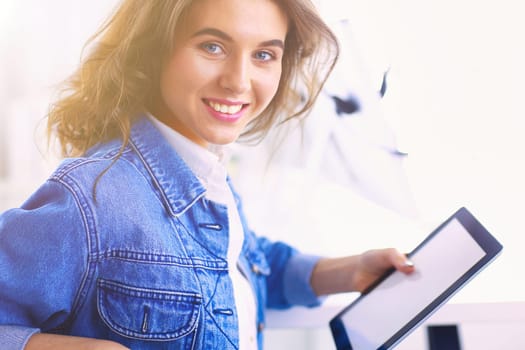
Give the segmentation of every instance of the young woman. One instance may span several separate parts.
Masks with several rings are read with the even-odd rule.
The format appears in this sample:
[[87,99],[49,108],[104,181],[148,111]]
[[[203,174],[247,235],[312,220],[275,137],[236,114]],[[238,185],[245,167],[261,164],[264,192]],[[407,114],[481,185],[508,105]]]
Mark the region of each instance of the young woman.
[[265,308],[284,308],[294,305],[316,306],[319,296],[339,292],[363,290],[388,268],[394,267],[409,274],[414,268],[396,249],[371,250],[361,255],[338,258],[321,258],[301,253],[288,245],[256,236],[246,225],[239,198],[233,190],[220,155],[221,148],[241,137],[261,138],[275,124],[307,114],[337,56],[337,42],[308,0],[125,0],[92,42],[88,56],[70,79],[62,97],[52,107],[49,114],[49,134],[56,133],[67,159],[22,206],[0,215],[0,344],[2,349],[261,349]]

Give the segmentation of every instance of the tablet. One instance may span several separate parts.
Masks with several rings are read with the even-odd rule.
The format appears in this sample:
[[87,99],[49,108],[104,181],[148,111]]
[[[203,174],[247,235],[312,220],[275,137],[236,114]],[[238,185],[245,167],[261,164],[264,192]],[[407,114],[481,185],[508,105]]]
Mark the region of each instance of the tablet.
[[409,275],[393,270],[389,271],[343,310],[330,320],[330,327],[337,350],[382,350],[391,349],[427,318],[488,264],[495,259],[502,250],[502,246],[480,223],[466,208],[461,208],[436,229],[407,256],[415,263],[416,271]]

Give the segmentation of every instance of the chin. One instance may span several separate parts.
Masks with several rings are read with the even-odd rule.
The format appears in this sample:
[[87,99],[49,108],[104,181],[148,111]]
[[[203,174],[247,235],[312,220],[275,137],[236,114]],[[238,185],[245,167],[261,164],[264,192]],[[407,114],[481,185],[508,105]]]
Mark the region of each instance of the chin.
[[240,134],[241,133],[237,133],[234,135],[225,134],[215,135],[215,137],[209,137],[208,142],[213,144],[220,145],[225,145],[233,143],[239,138]]
[[209,142],[212,144],[223,146],[234,143],[237,139],[237,138],[233,139],[220,139],[215,141]]

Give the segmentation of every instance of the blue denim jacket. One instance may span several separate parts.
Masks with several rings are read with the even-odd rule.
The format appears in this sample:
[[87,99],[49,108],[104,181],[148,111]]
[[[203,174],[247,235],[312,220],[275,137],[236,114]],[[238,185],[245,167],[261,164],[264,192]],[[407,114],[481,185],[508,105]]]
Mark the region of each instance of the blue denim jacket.
[[[7,211],[0,216],[0,349],[22,349],[27,338],[36,331],[110,339],[134,349],[238,349],[237,316],[230,277],[227,264],[228,226],[225,206],[205,199],[205,189],[171,147],[145,117],[133,124],[130,141],[121,156],[117,157],[122,142],[115,140],[95,147],[85,157],[65,160],[52,176],[20,208]],[[309,286],[309,277],[317,257],[300,254],[290,246],[255,236],[248,228],[236,195],[245,233],[245,239],[238,266],[251,283],[256,297],[260,349],[261,349],[265,307],[285,308],[295,304],[314,306],[319,302]]]

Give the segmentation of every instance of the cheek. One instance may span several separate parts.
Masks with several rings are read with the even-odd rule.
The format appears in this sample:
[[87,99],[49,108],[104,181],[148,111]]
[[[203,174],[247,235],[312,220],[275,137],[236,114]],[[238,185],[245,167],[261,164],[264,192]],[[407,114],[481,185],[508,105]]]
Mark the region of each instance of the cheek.
[[274,97],[278,89],[281,76],[281,70],[269,74],[263,75],[262,79],[259,84],[261,93],[261,96],[263,96],[265,106],[268,105]]
[[172,61],[168,63],[161,75],[160,80],[161,93],[165,101],[173,100],[173,96],[177,94],[177,88],[179,84],[179,77],[177,77],[177,71],[175,62]]
[[[196,65],[192,61],[172,59],[161,76],[161,92],[164,99],[168,101],[181,100],[189,104],[192,100],[189,99],[190,96],[195,94],[202,86],[206,84],[207,76],[206,70]],[[182,69],[179,67],[185,67]]]

